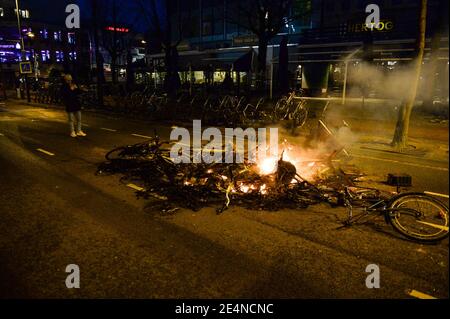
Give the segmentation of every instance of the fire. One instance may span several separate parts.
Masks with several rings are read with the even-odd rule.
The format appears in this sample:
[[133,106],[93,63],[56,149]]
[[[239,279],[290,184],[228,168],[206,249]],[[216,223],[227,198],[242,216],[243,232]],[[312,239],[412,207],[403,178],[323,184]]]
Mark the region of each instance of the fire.
[[268,193],[267,188],[267,186],[268,185],[264,184],[260,187],[260,192],[262,195],[266,195]]
[[[320,164],[320,160],[316,160],[321,154],[316,150],[309,150],[301,151],[290,145],[285,141],[279,151],[282,156],[278,157],[275,156],[262,158],[257,163],[257,168],[260,175],[270,175],[276,173],[278,168],[278,162],[281,158],[284,162],[289,162],[294,165],[299,175],[308,180],[315,180],[320,173],[320,169],[323,165]],[[297,182],[294,179],[292,183]]]
[[243,193],[248,193],[250,189],[251,188],[247,185],[242,185],[241,184],[240,189]]
[[267,175],[272,174],[276,172],[278,159],[274,157],[266,157],[268,158],[264,158],[258,166],[260,171],[260,174],[265,175]]

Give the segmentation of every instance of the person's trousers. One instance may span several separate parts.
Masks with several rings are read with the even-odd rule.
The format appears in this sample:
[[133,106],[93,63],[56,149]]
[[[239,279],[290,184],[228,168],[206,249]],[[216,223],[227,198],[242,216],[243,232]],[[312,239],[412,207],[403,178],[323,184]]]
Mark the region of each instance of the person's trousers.
[[[76,132],[77,133],[82,131],[81,115],[81,111],[76,111],[78,112],[68,112],[68,116],[69,124],[71,132],[75,132]],[[76,122],[77,127],[76,131],[75,130],[75,120]]]

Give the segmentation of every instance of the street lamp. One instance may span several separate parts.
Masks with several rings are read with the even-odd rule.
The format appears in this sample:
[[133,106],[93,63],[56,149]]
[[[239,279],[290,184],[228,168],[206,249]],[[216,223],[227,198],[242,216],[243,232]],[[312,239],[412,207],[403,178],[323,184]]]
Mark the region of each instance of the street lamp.
[[21,45],[22,51],[23,53],[25,50],[24,41],[21,28],[20,14],[19,9],[19,1],[17,0],[15,1],[16,5],[16,11],[18,27],[19,35],[21,41]]
[[30,31],[26,33],[29,39],[30,58],[30,60],[32,60],[34,68],[34,74],[35,72],[36,81],[38,78],[38,65],[37,56],[33,48],[33,39],[35,38],[35,34],[32,32]]
[[[17,0],[15,0],[16,6],[16,12],[17,18],[18,28],[21,44],[21,60],[26,60],[26,53],[24,44],[24,40],[21,28],[20,14],[19,7],[19,1]],[[27,101],[30,102],[31,102],[30,93],[29,89],[28,78],[26,74],[25,75],[25,86],[27,94]]]

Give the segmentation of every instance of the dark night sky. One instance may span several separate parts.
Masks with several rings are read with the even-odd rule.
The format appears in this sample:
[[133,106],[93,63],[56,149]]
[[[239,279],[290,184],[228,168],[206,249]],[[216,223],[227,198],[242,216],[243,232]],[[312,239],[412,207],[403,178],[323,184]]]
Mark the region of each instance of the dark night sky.
[[[20,7],[31,9],[32,19],[39,21],[50,23],[63,24],[66,18],[65,7],[71,3],[79,4],[81,11],[81,20],[90,19],[91,13],[89,2],[90,0],[20,0]],[[139,32],[144,32],[147,28],[147,21],[141,10],[139,8],[134,1],[126,0],[116,0],[118,9],[118,17],[119,23],[126,25]],[[112,0],[104,0],[105,6],[105,11],[110,10],[110,5],[112,4]]]

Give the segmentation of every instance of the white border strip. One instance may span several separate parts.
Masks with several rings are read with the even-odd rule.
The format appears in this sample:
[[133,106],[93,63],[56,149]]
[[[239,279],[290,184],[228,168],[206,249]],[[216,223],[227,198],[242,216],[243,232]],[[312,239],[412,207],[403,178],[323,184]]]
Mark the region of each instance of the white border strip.
[[147,139],[151,139],[153,137],[137,134],[131,134],[132,136],[139,137]]
[[437,298],[418,291],[416,290],[411,290],[407,292],[409,293],[408,294],[413,297],[420,299],[437,299]]
[[126,186],[133,189],[137,191],[145,191],[145,189],[134,184],[130,183],[131,184],[127,184]]
[[112,132],[116,132],[118,131],[114,129],[104,128],[99,128],[102,130]]

